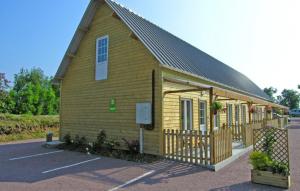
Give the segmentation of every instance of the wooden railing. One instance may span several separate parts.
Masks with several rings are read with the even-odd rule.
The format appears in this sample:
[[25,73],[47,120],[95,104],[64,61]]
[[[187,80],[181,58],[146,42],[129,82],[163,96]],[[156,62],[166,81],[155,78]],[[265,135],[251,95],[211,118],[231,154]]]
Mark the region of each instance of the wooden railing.
[[211,155],[211,163],[214,164],[218,163],[232,156],[232,134],[231,129],[225,128],[221,128],[221,129],[213,131],[210,136],[211,138],[211,146],[212,150]]
[[268,125],[272,125],[275,127],[282,126],[281,124],[287,123],[287,118],[281,119],[265,120],[261,122],[257,122],[249,124],[239,125],[232,124],[230,127],[225,126],[217,130],[212,131],[211,133],[193,130],[181,131],[183,130],[177,130],[163,129],[163,154],[166,158],[174,160],[196,164],[209,165],[216,164],[232,156],[232,141],[242,141],[245,147],[251,146],[253,143],[253,129],[260,129]]
[[253,144],[253,125],[249,124],[244,124],[246,125],[242,125],[242,138],[244,146],[247,147]]
[[163,148],[163,153],[166,158],[180,161],[192,163],[197,164],[201,164],[205,165],[210,164],[210,151],[209,136],[207,132],[186,130],[187,131],[164,129],[163,132],[164,143]]
[[231,129],[232,135],[232,140],[235,141],[242,141],[242,125],[240,124],[231,124],[231,126],[229,128]]
[[165,129],[163,131],[164,146],[163,144],[163,153],[166,158],[174,160],[196,164],[208,165],[215,164],[224,160],[231,156],[232,156],[232,144],[231,129],[224,129],[214,130],[210,135],[206,132],[198,131],[185,131]]

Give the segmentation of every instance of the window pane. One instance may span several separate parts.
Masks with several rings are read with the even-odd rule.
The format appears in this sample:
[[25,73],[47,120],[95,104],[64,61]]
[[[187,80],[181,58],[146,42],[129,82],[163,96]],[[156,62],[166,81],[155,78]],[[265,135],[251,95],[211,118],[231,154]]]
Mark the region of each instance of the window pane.
[[184,111],[184,100],[182,100],[181,103],[181,124],[183,131],[185,128],[185,124]]
[[191,129],[191,102],[187,100],[187,129]]

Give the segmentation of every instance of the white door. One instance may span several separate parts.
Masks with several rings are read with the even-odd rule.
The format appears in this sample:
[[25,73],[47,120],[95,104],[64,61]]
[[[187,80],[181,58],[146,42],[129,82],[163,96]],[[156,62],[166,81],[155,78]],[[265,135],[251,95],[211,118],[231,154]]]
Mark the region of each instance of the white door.
[[207,106],[206,101],[199,101],[199,119],[200,129],[202,132],[206,132],[207,130],[207,119],[206,121],[207,114],[207,110],[206,112]]
[[185,100],[181,100],[181,122],[182,130],[192,130],[192,101],[188,99],[183,99]]

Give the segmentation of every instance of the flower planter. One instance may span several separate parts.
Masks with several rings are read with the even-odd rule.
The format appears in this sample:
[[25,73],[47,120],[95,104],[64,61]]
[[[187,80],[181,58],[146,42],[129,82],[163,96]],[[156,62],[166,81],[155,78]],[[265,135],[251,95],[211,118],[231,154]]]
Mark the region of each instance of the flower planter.
[[269,185],[279,187],[285,188],[289,188],[291,184],[290,177],[291,176],[285,176],[276,173],[274,174],[271,172],[267,171],[251,170],[251,181],[254,183]]

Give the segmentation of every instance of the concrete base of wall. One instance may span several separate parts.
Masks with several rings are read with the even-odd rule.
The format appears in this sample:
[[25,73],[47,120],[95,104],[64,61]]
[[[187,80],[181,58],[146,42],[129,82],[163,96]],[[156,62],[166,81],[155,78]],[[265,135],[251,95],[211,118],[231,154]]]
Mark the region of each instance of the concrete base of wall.
[[223,168],[236,160],[243,155],[247,153],[253,149],[253,146],[250,146],[246,148],[244,148],[240,146],[237,145],[233,147],[232,156],[229,158],[217,164],[208,166],[208,168],[213,170],[216,171],[217,171]]

